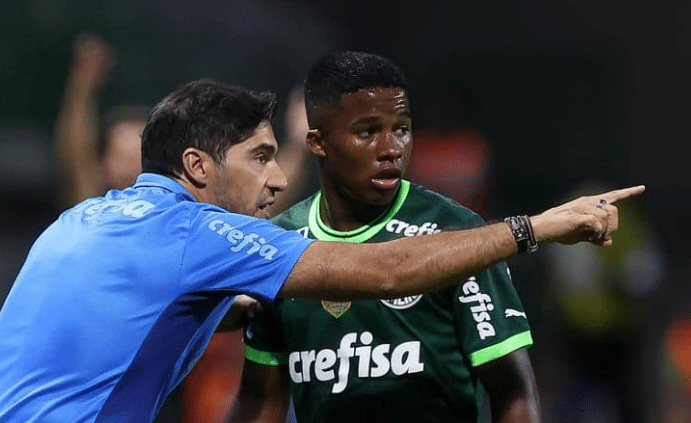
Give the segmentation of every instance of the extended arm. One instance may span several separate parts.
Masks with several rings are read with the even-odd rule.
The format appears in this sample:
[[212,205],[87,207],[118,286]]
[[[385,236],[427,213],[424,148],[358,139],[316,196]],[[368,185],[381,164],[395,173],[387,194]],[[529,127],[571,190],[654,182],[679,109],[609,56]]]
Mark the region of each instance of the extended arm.
[[525,349],[519,349],[513,353],[477,367],[476,371],[489,396],[493,423],[541,423],[541,416],[538,393],[530,360]]
[[272,366],[262,365],[246,359],[243,367],[242,378],[238,394],[235,399],[226,422],[233,423],[261,422],[266,423],[285,423],[288,408],[290,399],[289,382],[286,366]]
[[[364,244],[353,244],[317,241],[307,248],[289,276],[280,293],[284,297],[318,297],[331,300],[348,300],[360,298],[390,298],[427,292],[454,284],[459,280],[473,275],[489,266],[509,259],[518,253],[518,248],[510,229],[505,223],[498,223],[475,229],[439,233],[434,235],[404,238],[382,243]],[[537,242],[558,242],[568,244],[585,241],[604,246],[612,245],[612,234],[618,226],[618,215],[614,202],[642,193],[645,187],[641,186],[609,192],[599,195],[580,198],[551,209],[531,218]],[[597,207],[599,198],[607,202],[601,209]]]
[[103,184],[98,157],[98,103],[100,91],[114,64],[114,57],[110,47],[97,37],[89,34],[83,34],[75,42],[72,66],[66,84],[63,99],[58,116],[55,131],[57,153],[62,176],[61,181],[65,205],[72,205],[86,198],[99,194]]

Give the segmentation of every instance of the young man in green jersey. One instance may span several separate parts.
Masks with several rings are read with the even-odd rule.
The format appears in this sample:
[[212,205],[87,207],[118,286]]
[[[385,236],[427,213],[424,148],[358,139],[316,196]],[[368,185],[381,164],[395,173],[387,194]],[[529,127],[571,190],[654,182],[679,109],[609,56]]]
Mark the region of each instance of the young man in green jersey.
[[[291,392],[298,423],[335,422],[475,422],[481,419],[485,390],[489,396],[493,422],[541,422],[535,379],[526,349],[532,342],[528,323],[505,262],[501,262],[459,281],[455,286],[426,294],[379,300],[337,302],[308,299],[283,299],[252,317],[245,332],[246,359],[240,392],[230,418],[231,422],[262,421],[284,422]],[[412,122],[406,80],[400,69],[385,58],[367,53],[347,52],[323,57],[311,71],[304,86],[310,130],[306,142],[319,161],[321,191],[273,219],[276,224],[319,240],[367,243],[422,236],[447,230],[472,228],[485,225],[479,215],[449,199],[402,179],[410,157]]]

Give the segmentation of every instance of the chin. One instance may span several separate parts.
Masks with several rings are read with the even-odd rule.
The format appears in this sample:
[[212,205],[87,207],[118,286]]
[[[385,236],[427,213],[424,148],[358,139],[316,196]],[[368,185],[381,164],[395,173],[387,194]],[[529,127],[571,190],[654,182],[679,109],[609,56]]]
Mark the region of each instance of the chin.
[[388,193],[384,194],[380,193],[369,196],[364,199],[366,203],[372,206],[386,206],[391,204],[396,198],[398,192],[397,190],[392,193]]
[[268,210],[258,210],[258,211],[254,213],[254,217],[262,219],[269,219],[271,216]]

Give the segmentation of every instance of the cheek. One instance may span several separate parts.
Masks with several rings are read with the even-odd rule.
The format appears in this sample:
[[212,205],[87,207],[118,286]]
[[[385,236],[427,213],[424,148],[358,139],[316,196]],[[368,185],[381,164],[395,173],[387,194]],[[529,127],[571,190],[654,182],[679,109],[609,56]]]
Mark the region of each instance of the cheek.
[[332,152],[332,159],[337,162],[348,164],[354,164],[362,166],[364,164],[376,162],[376,156],[377,154],[374,145],[369,144],[362,141],[352,141],[341,148]]
[[409,164],[411,158],[412,148],[412,144],[410,147],[405,150],[404,151],[402,159],[402,169],[404,172],[407,168]]

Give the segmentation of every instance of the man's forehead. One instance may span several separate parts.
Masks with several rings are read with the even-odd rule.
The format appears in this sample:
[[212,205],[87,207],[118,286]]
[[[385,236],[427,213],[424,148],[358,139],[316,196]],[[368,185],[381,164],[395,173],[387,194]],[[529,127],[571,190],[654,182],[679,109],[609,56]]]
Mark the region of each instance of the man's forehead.
[[344,99],[350,97],[360,99],[373,99],[379,97],[390,97],[403,98],[407,99],[407,92],[405,89],[398,87],[364,87],[366,88],[361,88],[355,91],[342,94],[341,99]]
[[270,148],[277,149],[278,145],[273,131],[273,127],[271,123],[267,121],[263,121],[249,137],[239,143],[234,145],[242,146],[245,149],[250,150],[258,148]]
[[376,106],[380,104],[388,106],[390,105],[404,113],[410,111],[410,105],[408,97],[408,93],[404,89],[396,87],[373,87],[371,88],[363,88],[351,93],[346,93],[341,96],[339,103],[340,106],[345,107],[353,106],[360,107]]

